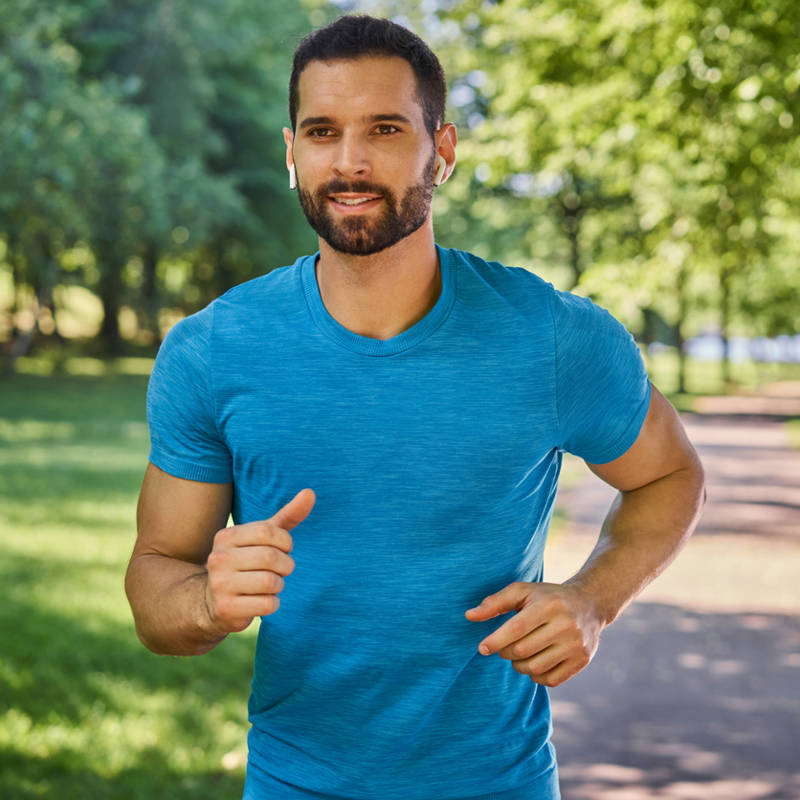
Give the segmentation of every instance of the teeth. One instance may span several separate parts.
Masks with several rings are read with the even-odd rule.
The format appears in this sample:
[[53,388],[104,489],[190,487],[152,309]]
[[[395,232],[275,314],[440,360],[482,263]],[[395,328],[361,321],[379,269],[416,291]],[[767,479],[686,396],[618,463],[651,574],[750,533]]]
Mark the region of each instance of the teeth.
[[367,202],[373,198],[362,198],[352,199],[338,198],[337,202],[344,204],[353,206]]

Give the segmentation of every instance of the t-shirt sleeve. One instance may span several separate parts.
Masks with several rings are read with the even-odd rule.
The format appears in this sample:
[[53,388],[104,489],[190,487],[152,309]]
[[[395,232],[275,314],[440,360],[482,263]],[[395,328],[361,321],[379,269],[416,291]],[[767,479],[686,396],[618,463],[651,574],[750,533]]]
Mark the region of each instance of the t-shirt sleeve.
[[608,312],[587,299],[570,293],[555,291],[552,298],[552,306],[555,336],[556,400],[560,447],[580,457],[589,463],[604,464],[624,454],[636,440],[648,411],[651,387],[639,349],[630,333]]
[[219,431],[216,417],[210,345],[210,323],[214,310],[210,307],[175,324],[159,349],[147,389],[147,415],[151,444],[149,461],[169,474],[183,479],[215,483],[227,483],[232,481],[231,455]]

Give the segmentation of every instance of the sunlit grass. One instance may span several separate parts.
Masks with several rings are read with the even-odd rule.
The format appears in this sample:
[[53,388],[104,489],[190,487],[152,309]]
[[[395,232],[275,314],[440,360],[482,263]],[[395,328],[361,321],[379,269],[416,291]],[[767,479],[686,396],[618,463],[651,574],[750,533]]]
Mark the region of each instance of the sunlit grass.
[[237,797],[241,791],[245,753],[246,715],[254,630],[230,639],[209,655],[190,659],[163,658],[147,652],[136,639],[123,589],[124,571],[134,538],[135,505],[148,448],[144,411],[145,376],[126,374],[113,364],[104,376],[70,374],[46,377],[28,373],[0,383],[0,582],[3,587],[0,626],[0,798],[202,798]]
[[790,442],[794,448],[800,450],[800,419],[789,420],[788,429]]
[[[687,359],[686,392],[692,395],[716,395],[738,390],[753,390],[766,383],[788,380],[800,380],[800,364],[780,363],[762,363],[751,361],[731,362],[732,385],[726,385],[723,379],[723,370],[721,362]],[[669,395],[675,395],[678,390],[679,359],[676,351],[672,349],[653,356],[647,356],[645,360],[651,379],[662,392]]]

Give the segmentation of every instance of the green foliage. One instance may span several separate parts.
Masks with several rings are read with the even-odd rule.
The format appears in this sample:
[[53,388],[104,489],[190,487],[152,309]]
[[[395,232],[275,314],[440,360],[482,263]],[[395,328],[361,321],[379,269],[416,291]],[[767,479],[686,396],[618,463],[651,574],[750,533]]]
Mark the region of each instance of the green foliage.
[[0,153],[0,231],[16,307],[36,296],[32,310],[56,308],[59,286],[79,282],[102,298],[106,318],[102,333],[109,346],[119,346],[118,313],[123,305],[137,309],[141,344],[156,342],[174,314],[194,311],[230,286],[315,249],[315,240],[287,187],[281,126],[287,124],[286,91],[292,50],[303,34],[347,9],[390,15],[419,32],[440,53],[450,78],[450,114],[459,127],[458,168],[434,201],[438,240],[508,263],[525,264],[554,283],[593,296],[646,339],[676,342],[711,326],[748,336],[798,331],[800,159],[797,148],[800,71],[793,0],[751,4],[725,0],[709,5],[690,0],[560,0],[410,4],[407,0],[343,2],[271,0],[267,7],[256,0],[60,1],[0,0],[0,134],[7,146]]
[[[797,117],[800,62],[794,41],[794,5],[787,0],[752,7],[726,0],[707,6],[686,0],[605,0],[599,3],[507,0],[501,4],[474,1],[440,10],[442,51],[455,78],[451,96],[454,116],[467,131],[459,146],[459,167],[447,191],[447,219],[438,226],[448,235],[484,244],[481,217],[503,232],[489,239],[495,257],[517,259],[521,247],[528,250],[523,262],[598,298],[634,327],[641,327],[638,309],[649,308],[694,332],[710,323],[708,308],[720,309],[724,328],[734,324],[744,332],[795,332],[800,320],[789,304],[798,287],[798,249],[791,211],[798,201]],[[450,24],[458,25],[459,35],[449,38]]]
[[[53,289],[67,280],[90,287],[102,300],[105,316],[101,333],[109,350],[119,350],[118,314],[125,303],[138,308],[141,327],[159,337],[158,311],[164,305],[192,311],[235,283],[291,261],[315,244],[294,197],[287,192],[281,126],[286,122],[286,88],[292,47],[310,25],[303,7],[284,0],[272,0],[269,13],[255,0],[143,3],[132,0],[96,0],[92,2],[12,3],[1,0],[0,67],[0,133],[7,145],[0,154],[4,182],[0,192],[0,236],[4,237],[16,304],[27,288],[35,296],[34,315],[44,308],[54,309]],[[88,246],[93,256],[81,269],[65,270],[72,249]]]

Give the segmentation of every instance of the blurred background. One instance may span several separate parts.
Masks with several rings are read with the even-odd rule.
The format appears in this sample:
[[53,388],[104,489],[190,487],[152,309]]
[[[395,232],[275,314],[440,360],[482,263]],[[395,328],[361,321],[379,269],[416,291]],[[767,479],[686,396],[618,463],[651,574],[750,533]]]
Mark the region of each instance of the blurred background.
[[[236,797],[241,788],[253,631],[232,638],[203,659],[157,658],[137,644],[121,586],[133,539],[135,502],[148,451],[143,398],[153,357],[168,328],[229,288],[316,250],[316,239],[288,188],[281,128],[288,124],[287,87],[292,51],[307,32],[350,10],[391,17],[421,35],[437,52],[449,77],[448,115],[459,131],[457,168],[434,200],[437,241],[536,272],[557,287],[590,296],[616,316],[637,336],[654,382],[678,407],[709,471],[711,498],[701,530],[676,564],[609,633],[618,643],[554,697],[556,743],[565,755],[565,798],[800,798],[797,688],[800,675],[800,496],[800,13],[794,0],[605,0],[350,2],[267,0],[0,0],[0,587],[0,796],[11,798]],[[580,463],[567,461],[546,565],[552,580],[577,568],[609,501]],[[671,714],[675,726],[646,725]]]

